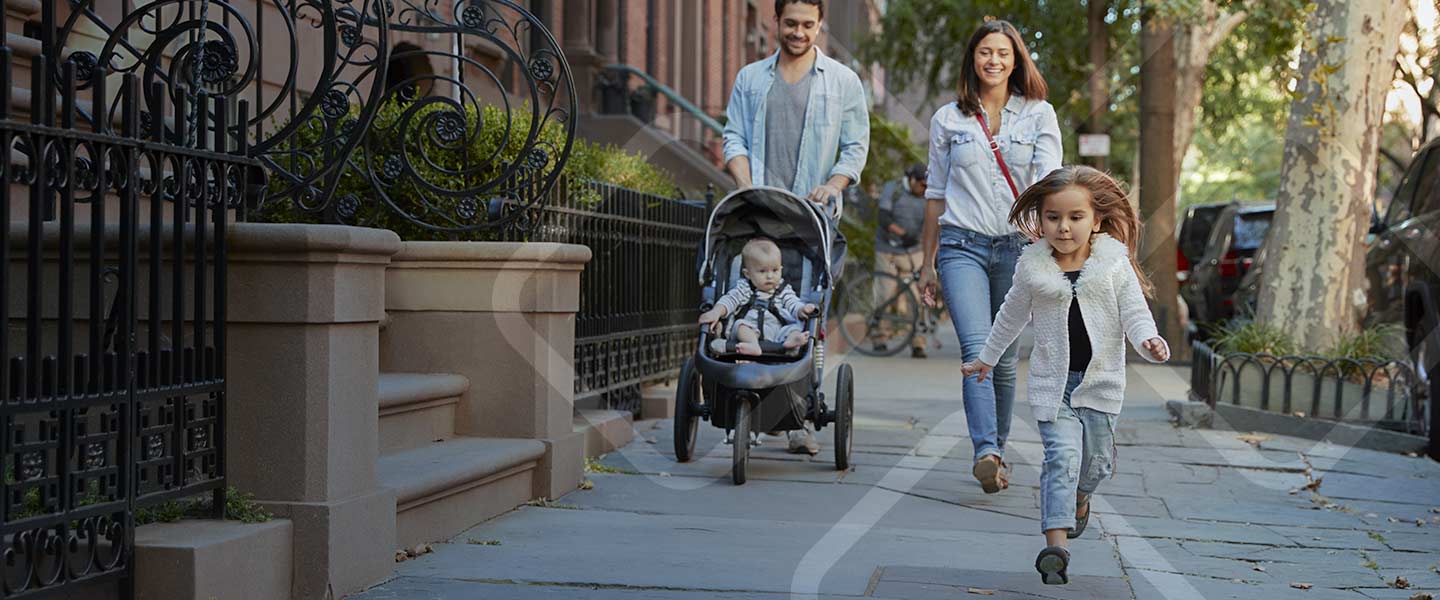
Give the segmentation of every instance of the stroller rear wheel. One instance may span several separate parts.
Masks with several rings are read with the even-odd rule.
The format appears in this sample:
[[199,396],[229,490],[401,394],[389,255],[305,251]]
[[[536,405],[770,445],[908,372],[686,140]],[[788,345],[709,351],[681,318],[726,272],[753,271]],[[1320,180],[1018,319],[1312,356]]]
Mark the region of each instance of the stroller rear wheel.
[[736,412],[733,433],[732,478],[734,485],[743,485],[746,481],[746,470],[748,463],[752,425],[751,421],[752,409],[750,399],[743,394],[736,397]]
[[699,416],[696,411],[702,393],[700,378],[692,357],[686,361],[681,370],[677,384],[674,414],[674,450],[677,461],[683,463],[691,460],[698,436],[699,424]]
[[837,470],[849,470],[852,445],[853,411],[853,373],[850,364],[843,364],[838,368],[835,399],[836,403],[834,421],[834,444],[835,462]]

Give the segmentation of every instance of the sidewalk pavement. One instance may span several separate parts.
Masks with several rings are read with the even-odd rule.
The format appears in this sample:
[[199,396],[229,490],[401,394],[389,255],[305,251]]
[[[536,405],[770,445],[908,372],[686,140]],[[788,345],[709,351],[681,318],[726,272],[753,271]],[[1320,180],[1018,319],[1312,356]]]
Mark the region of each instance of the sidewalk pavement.
[[961,406],[958,352],[951,334],[929,360],[841,356],[856,372],[856,426],[852,472],[834,471],[831,427],[820,432],[825,451],[813,459],[786,454],[784,437],[768,437],[753,451],[747,485],[730,484],[730,447],[723,444],[723,432],[702,421],[696,460],[684,465],[673,461],[670,422],[642,422],[635,442],[605,457],[590,490],[577,491],[544,506],[527,506],[477,526],[428,554],[399,565],[397,578],[358,597],[365,600],[434,598],[658,600],[826,598],[1170,599],[1407,599],[1422,591],[1440,595],[1440,465],[1433,461],[1283,437],[1250,437],[1228,431],[1177,429],[1167,421],[1164,400],[1185,398],[1187,369],[1132,364],[1126,406],[1119,421],[1117,474],[1100,488],[1090,529],[1072,544],[1071,584],[1044,587],[1032,565],[1044,542],[1038,526],[1039,436],[1021,391],[1006,457],[1014,467],[1011,489],[986,496],[970,475],[971,451]]

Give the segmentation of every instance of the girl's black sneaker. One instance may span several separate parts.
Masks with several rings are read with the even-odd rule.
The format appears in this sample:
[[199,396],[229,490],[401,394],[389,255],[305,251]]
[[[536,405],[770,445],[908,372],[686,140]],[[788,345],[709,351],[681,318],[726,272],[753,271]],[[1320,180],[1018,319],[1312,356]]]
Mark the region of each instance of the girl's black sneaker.
[[1049,546],[1042,550],[1037,557],[1035,567],[1042,577],[1042,582],[1047,585],[1062,585],[1068,583],[1067,571],[1070,555],[1067,549],[1056,546]]

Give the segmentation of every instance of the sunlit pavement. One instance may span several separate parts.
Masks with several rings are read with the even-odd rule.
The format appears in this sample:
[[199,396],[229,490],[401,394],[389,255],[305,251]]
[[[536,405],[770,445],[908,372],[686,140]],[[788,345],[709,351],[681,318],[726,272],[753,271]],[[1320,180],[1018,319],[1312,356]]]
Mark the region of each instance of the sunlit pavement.
[[786,454],[784,437],[768,437],[752,453],[747,485],[732,486],[730,450],[721,431],[703,422],[695,461],[675,463],[669,422],[638,422],[636,441],[600,461],[615,473],[590,473],[593,489],[574,492],[546,506],[527,506],[479,525],[426,555],[399,565],[397,578],[359,597],[369,600],[398,598],[509,599],[893,598],[1141,599],[1409,598],[1418,591],[1440,592],[1440,467],[1434,461],[1276,436],[1253,446],[1234,432],[1180,429],[1169,424],[1163,402],[1184,397],[1186,368],[1132,364],[1126,405],[1117,430],[1118,471],[1095,498],[1090,529],[1072,544],[1071,584],[1044,587],[1032,565],[1041,546],[1037,492],[1042,449],[1022,388],[1006,457],[1013,466],[1012,486],[999,494],[985,495],[970,475],[971,453],[961,410],[958,348],[947,329],[944,347],[925,360],[834,355],[829,362],[847,361],[856,371],[855,466],[846,473],[834,470],[830,427],[819,434],[825,450],[814,458]]

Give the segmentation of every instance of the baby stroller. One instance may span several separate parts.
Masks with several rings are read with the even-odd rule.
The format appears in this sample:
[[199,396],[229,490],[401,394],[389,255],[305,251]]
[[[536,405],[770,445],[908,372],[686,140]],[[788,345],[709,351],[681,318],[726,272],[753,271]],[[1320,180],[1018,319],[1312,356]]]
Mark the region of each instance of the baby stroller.
[[[732,433],[733,460],[732,479],[736,485],[745,483],[752,433],[800,430],[808,418],[818,431],[833,424],[835,465],[838,470],[849,469],[853,415],[853,375],[850,365],[839,366],[832,409],[820,387],[823,380],[825,321],[835,277],[841,272],[846,246],[826,214],[827,208],[796,196],[784,189],[759,186],[731,192],[714,207],[706,227],[706,238],[697,261],[705,311],[740,280],[741,250],[747,241],[759,235],[775,241],[782,251],[782,275],[802,301],[820,308],[804,325],[810,334],[807,345],[789,351],[767,352],[759,356],[716,353],[711,347],[712,333],[703,328],[696,353],[683,365],[678,382],[674,422],[674,450],[679,463],[692,459],[701,418]],[[726,316],[723,331],[729,331],[734,314]]]

